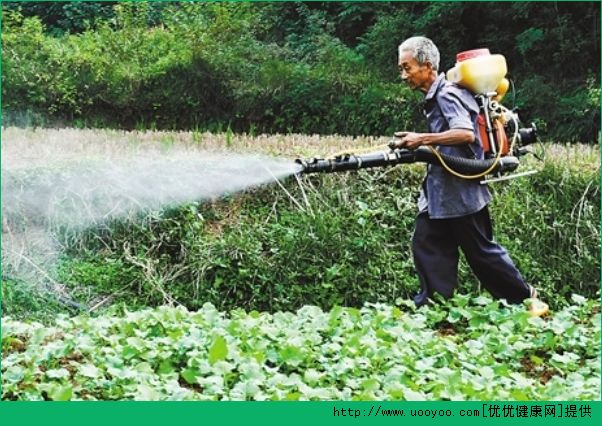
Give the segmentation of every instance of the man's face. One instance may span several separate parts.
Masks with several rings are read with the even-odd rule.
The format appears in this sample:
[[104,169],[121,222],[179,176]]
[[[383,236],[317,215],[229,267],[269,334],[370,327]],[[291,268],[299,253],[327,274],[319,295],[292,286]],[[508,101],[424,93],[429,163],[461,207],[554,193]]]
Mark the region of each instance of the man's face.
[[428,63],[420,65],[412,55],[412,51],[402,51],[399,60],[398,64],[402,80],[407,83],[412,90],[419,90],[425,93],[427,92],[430,85],[430,77],[432,73],[432,65]]

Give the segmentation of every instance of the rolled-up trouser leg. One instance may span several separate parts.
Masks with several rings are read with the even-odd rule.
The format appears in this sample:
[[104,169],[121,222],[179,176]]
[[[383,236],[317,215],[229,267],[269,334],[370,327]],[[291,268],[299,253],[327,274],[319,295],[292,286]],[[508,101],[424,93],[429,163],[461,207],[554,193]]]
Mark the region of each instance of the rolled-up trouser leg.
[[416,217],[415,229],[412,241],[412,248],[415,265],[421,285],[421,291],[413,298],[417,306],[423,305],[437,292],[447,298],[451,296],[457,285],[457,272],[459,253],[454,233],[450,230],[449,221],[444,219],[429,219],[428,214],[424,213]]
[[449,227],[453,232],[471,268],[481,283],[494,297],[506,299],[510,303],[519,303],[530,296],[530,288],[525,282],[520,273],[503,247],[493,240],[493,231],[490,217],[487,206],[477,213],[452,220],[453,222]]

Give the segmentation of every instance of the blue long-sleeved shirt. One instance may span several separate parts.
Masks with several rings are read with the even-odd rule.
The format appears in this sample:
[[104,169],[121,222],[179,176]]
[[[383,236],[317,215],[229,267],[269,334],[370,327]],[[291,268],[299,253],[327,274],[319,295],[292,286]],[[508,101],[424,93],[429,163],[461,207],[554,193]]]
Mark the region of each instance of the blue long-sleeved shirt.
[[[440,133],[450,129],[465,129],[472,130],[475,134],[475,142],[466,145],[438,146],[438,151],[443,154],[467,158],[484,159],[484,154],[479,135],[477,121],[479,110],[477,103],[471,92],[445,79],[444,74],[440,74],[430,88],[425,97],[425,112],[429,133]],[[490,202],[492,197],[487,186],[479,183],[480,179],[465,179],[454,176],[448,172],[440,165],[429,165],[426,178],[418,202],[419,212],[428,212],[430,218],[439,219],[459,217],[478,212]]]

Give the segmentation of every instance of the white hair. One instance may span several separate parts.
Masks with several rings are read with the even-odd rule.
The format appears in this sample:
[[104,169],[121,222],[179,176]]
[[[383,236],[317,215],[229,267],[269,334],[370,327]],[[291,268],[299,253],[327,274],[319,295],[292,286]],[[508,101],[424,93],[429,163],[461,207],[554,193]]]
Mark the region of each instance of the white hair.
[[431,64],[434,71],[438,71],[440,56],[437,46],[430,39],[421,36],[417,36],[409,38],[399,45],[399,55],[401,56],[402,52],[407,51],[411,52],[414,59],[421,65],[427,64],[427,62]]

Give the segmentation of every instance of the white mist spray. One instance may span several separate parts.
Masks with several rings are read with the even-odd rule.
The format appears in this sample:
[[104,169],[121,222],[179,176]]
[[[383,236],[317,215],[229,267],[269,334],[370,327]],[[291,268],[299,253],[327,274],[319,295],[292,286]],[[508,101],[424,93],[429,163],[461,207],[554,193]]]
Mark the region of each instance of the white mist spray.
[[59,227],[78,229],[101,224],[108,220],[136,215],[142,211],[157,210],[193,201],[201,201],[281,179],[298,171],[298,166],[291,161],[267,156],[202,150],[195,145],[140,142],[136,134],[124,138],[123,133],[113,142],[107,132],[103,138],[93,137],[82,141],[88,133],[71,130],[44,132],[20,132],[13,130],[3,132],[2,158],[3,270],[30,280],[35,275],[47,282],[50,278],[50,270],[60,250],[50,230]]
[[50,220],[72,226],[84,226],[109,219],[117,218],[144,210],[157,209],[180,204],[189,201],[200,201],[272,181],[294,173],[297,167],[291,162],[268,157],[196,151],[185,152],[173,150],[168,153],[139,153],[136,157],[110,161],[87,161],[55,168],[14,170],[3,167],[2,176],[3,212],[9,217],[20,215],[35,221],[46,221]]

